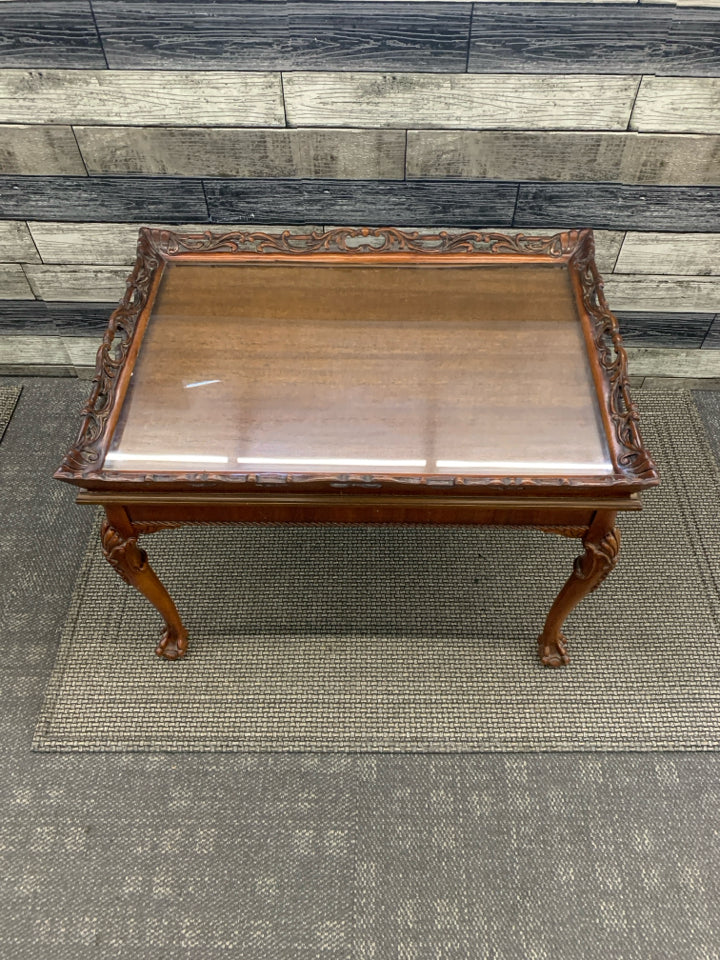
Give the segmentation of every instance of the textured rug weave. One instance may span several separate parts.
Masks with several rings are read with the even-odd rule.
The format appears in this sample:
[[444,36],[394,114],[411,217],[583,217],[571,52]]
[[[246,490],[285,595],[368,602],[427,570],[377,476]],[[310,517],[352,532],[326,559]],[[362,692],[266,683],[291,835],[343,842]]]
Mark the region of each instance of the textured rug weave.
[[151,561],[175,598],[191,634],[191,649],[184,662],[162,662],[152,653],[161,622],[153,607],[123,583],[101,557],[96,530],[83,564],[34,741],[37,750],[296,750],[463,751],[720,749],[720,528],[718,471],[694,406],[688,394],[641,394],[644,435],[660,467],[663,485],[645,496],[645,511],[620,517],[624,540],[618,567],[600,589],[582,602],[566,624],[573,660],[566,670],[545,670],[536,659],[535,641],[549,606],[581,549],[579,542],[525,530],[445,527],[285,526],[193,527],[145,537]]
[[1,440],[10,421],[21,392],[22,387],[12,387],[2,386],[0,389],[0,440]]

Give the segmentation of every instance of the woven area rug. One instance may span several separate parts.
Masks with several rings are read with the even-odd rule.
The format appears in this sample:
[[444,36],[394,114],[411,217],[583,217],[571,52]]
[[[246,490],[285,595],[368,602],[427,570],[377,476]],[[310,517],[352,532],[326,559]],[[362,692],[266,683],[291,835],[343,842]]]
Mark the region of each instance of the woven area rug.
[[9,423],[22,390],[22,387],[6,386],[0,386],[0,442]]
[[662,486],[646,495],[644,512],[621,517],[623,544],[619,566],[602,587],[583,602],[566,623],[573,661],[566,670],[546,670],[537,661],[534,643],[552,599],[569,572],[580,542],[524,530],[442,527],[290,526],[194,527],[157,534],[144,539],[153,564],[176,599],[190,632],[191,650],[184,662],[162,662],[152,653],[161,623],[156,612],[103,561],[95,531],[82,567],[34,742],[36,750],[280,750],[471,751],[720,749],[720,527],[718,470],[689,394],[641,394],[644,435],[661,468]]

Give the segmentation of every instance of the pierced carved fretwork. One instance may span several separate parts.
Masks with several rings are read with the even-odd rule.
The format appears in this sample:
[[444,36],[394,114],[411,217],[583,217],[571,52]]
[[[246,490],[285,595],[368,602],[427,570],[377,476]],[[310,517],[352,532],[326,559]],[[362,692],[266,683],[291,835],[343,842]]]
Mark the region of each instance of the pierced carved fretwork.
[[593,336],[598,358],[608,384],[608,409],[615,433],[615,438],[619,447],[618,467],[630,477],[645,481],[648,486],[659,482],[657,468],[643,444],[638,427],[639,415],[637,405],[630,399],[627,363],[627,356],[622,340],[617,319],[610,310],[604,295],[604,285],[596,265],[594,255],[594,239],[591,231],[584,231],[581,242],[571,261],[577,268],[582,290],[583,304],[593,323]]

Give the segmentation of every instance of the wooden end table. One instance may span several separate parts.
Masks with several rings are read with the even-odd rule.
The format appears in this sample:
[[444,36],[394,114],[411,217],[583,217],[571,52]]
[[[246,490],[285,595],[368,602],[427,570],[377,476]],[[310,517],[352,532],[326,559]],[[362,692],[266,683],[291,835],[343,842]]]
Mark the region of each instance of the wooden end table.
[[638,432],[638,412],[629,395],[624,348],[595,264],[592,231],[570,231],[545,238],[484,233],[418,233],[362,228],[307,235],[248,233],[182,235],[164,230],[141,229],[137,257],[124,298],[108,323],[78,438],[54,477],[81,487],[78,502],[105,507],[102,546],[108,562],[158,609],[166,625],[155,653],[170,660],[184,656],[189,638],[177,609],[137,541],[141,535],[186,524],[307,522],[419,524],[481,524],[527,526],[583,540],[584,551],[552,606],[538,641],[541,663],[556,668],[569,660],[562,624],[577,603],[600,583],[616,564],[620,541],[616,512],[641,509],[640,491],[658,483],[658,474]]

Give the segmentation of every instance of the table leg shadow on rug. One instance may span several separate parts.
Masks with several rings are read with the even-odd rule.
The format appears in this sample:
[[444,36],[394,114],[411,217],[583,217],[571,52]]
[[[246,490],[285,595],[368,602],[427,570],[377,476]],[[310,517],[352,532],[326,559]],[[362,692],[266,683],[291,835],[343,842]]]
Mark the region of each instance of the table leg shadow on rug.
[[284,526],[195,527],[151,535],[144,542],[156,569],[176,599],[191,634],[191,648],[186,660],[171,663],[157,659],[153,651],[161,624],[154,608],[121,581],[103,558],[95,529],[81,570],[33,744],[35,750],[208,750],[403,751],[696,750],[720,748],[719,472],[690,394],[640,393],[643,433],[661,471],[661,487],[646,494],[644,512],[620,517],[623,540],[619,565],[605,583],[576,609],[567,625],[572,660],[569,668],[553,671],[540,666],[534,644],[550,604],[581,549],[579,542],[528,530],[457,527]]

